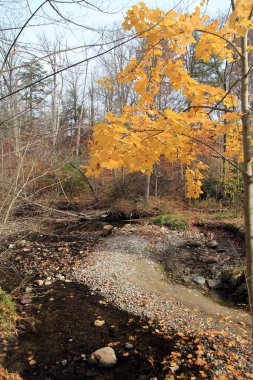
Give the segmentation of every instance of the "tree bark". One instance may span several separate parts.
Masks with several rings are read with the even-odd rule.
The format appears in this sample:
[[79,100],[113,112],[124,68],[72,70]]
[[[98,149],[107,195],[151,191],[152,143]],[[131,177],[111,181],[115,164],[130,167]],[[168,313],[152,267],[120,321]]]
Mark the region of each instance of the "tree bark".
[[145,190],[144,197],[144,202],[147,204],[149,200],[150,190],[150,176],[146,176]]
[[158,194],[158,167],[156,163],[154,166],[154,170],[155,186],[155,190],[154,195],[157,200]]
[[[251,157],[252,159],[252,151],[251,140],[252,142],[249,103],[249,90],[248,69],[249,71],[247,45],[248,47],[248,33],[247,31],[241,40],[242,54],[242,92],[241,96],[242,104],[242,117],[243,139],[244,167],[244,204],[245,226],[246,259],[246,279],[249,296],[249,302],[252,316],[253,306],[253,191],[252,168]],[[252,329],[252,335],[253,333],[253,327]]]

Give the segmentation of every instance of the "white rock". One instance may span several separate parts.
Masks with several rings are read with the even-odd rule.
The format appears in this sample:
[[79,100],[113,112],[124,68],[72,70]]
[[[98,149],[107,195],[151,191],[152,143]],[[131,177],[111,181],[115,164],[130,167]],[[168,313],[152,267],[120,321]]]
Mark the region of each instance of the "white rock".
[[25,240],[21,240],[19,244],[21,247],[25,247],[27,243],[27,241]]
[[103,320],[95,320],[94,325],[94,326],[99,327],[104,325],[105,323],[105,321]]
[[198,285],[204,285],[205,283],[205,278],[201,276],[194,276],[192,279],[193,282]]
[[10,244],[9,247],[9,249],[12,249],[16,246],[14,244]]
[[60,274],[58,274],[57,273],[56,278],[62,281],[66,280],[65,279],[65,276]]
[[30,295],[26,294],[22,297],[21,303],[25,305],[28,304],[30,304],[32,301],[32,299]]
[[44,285],[44,281],[40,279],[39,279],[35,281],[35,284],[39,286],[40,287],[42,287]]
[[96,364],[101,367],[110,367],[115,365],[117,361],[116,354],[115,356],[115,351],[110,347],[104,347],[97,350],[93,353],[90,356],[88,360],[90,364]]
[[208,242],[207,245],[208,247],[214,249],[218,247],[218,242],[216,240],[212,240]]

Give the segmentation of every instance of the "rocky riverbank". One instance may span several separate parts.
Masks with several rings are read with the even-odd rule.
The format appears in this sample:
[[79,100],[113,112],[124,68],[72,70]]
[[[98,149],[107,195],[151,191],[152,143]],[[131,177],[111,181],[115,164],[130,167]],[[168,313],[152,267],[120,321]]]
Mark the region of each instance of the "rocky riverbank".
[[[20,317],[18,338],[12,343],[10,351],[2,356],[10,369],[18,371],[26,379],[78,379],[86,378],[101,379],[129,379],[148,380],[152,379],[201,378],[217,379],[235,378],[250,379],[252,371],[249,324],[250,320],[247,310],[228,307],[207,296],[211,292],[210,285],[218,270],[228,270],[237,260],[229,250],[225,236],[195,229],[185,232],[178,232],[152,225],[147,221],[110,227],[100,222],[78,223],[58,221],[54,223],[44,223],[41,229],[16,234],[1,242],[2,264],[6,268],[0,279],[2,287],[12,292],[17,304]],[[115,351],[117,362],[109,368],[103,368],[87,360],[88,355],[103,347],[111,347]],[[211,247],[210,243],[217,240],[217,247]],[[227,255],[231,259],[222,262]],[[167,264],[174,262],[174,268]],[[214,255],[217,260],[210,260]]]

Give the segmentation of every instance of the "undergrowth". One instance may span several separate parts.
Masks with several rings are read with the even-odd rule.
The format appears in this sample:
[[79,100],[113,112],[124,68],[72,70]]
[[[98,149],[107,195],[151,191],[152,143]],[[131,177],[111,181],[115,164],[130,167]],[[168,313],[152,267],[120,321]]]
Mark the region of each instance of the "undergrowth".
[[0,288],[0,334],[1,338],[6,339],[10,338],[15,332],[16,324],[16,312],[15,305],[10,296],[8,295]]
[[[0,359],[6,355],[4,352],[6,349],[8,342],[14,335],[16,331],[16,311],[15,304],[9,295],[7,294],[0,288],[0,345],[2,353],[0,353]],[[16,373],[11,373],[0,364],[0,380],[22,380],[20,376]]]
[[161,215],[154,219],[153,220],[152,222],[155,224],[163,226],[166,226],[176,230],[186,230],[189,226],[185,219],[180,215],[175,213],[171,213],[171,212],[164,215]]

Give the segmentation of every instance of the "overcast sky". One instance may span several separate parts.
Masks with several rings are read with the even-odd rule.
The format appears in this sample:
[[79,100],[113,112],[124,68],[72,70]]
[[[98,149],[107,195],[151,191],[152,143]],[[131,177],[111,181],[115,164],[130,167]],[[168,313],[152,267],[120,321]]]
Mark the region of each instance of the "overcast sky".
[[[100,12],[96,9],[91,10],[86,7],[70,2],[70,0],[63,0],[54,3],[65,17],[86,27],[82,28],[72,23],[64,23],[60,22],[61,19],[47,2],[36,16],[30,22],[31,27],[27,27],[20,37],[18,42],[23,42],[28,45],[28,49],[34,49],[40,56],[40,50],[42,55],[43,47],[39,39],[40,35],[45,35],[49,42],[53,44],[57,35],[61,43],[61,48],[68,47],[74,47],[99,41],[100,34],[88,29],[91,28],[103,30],[104,28],[112,30],[119,29],[127,10],[133,5],[138,4],[137,0],[88,0],[92,4],[103,9],[106,13]],[[43,3],[43,0],[9,0],[4,1],[0,0],[0,11],[3,3],[7,4],[5,11],[6,14],[0,12],[0,23],[20,27],[24,24],[34,10]],[[195,7],[199,5],[202,0],[146,0],[145,3],[150,7],[157,7],[167,11],[177,5],[179,10],[186,12],[193,11]],[[230,5],[230,0],[209,0],[206,12],[212,16],[227,12]],[[81,60],[79,54],[83,56],[81,51],[76,50],[69,53],[69,59],[73,62]],[[92,56],[96,54],[97,50],[92,48],[88,51],[88,56]],[[43,26],[35,27],[31,25],[48,24]]]
[[[112,29],[117,25],[121,24],[128,9],[133,5],[139,2],[135,0],[89,0],[90,3],[108,12],[106,14],[95,9],[91,10],[84,6],[79,6],[77,1],[72,3],[68,0],[62,0],[58,2],[52,2],[62,13],[65,17],[85,26],[93,28],[100,28],[112,26]],[[80,34],[80,28],[74,25],[69,25],[58,22],[60,18],[52,8],[48,2],[40,10],[35,18],[31,20],[30,24],[52,24],[50,25],[38,28],[32,27],[27,28],[22,34],[21,39],[33,42],[38,35],[44,33],[51,37],[57,33],[62,35],[67,40],[71,42],[71,44],[80,42],[84,37],[87,43],[92,37],[88,30],[83,30]],[[6,15],[2,15],[2,23],[5,23],[6,19],[14,19],[16,26],[21,27],[30,15],[39,5],[43,3],[43,0],[9,0],[2,3],[7,4],[6,9],[8,8]],[[146,0],[145,3],[150,7],[157,7],[167,11],[177,5],[179,10],[187,12],[193,11],[195,7],[199,5],[202,0]],[[230,0],[209,0],[206,12],[212,16],[228,11],[230,4]],[[1,0],[0,1],[0,9],[1,11]]]

